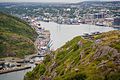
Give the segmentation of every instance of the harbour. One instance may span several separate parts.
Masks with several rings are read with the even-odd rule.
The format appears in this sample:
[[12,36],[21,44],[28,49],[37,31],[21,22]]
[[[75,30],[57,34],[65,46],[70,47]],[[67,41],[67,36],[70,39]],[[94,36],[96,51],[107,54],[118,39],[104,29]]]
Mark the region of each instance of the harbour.
[[118,30],[118,28],[109,27],[101,26],[91,25],[87,24],[73,25],[59,24],[58,24],[54,22],[48,22],[50,23],[46,22],[41,22],[40,20],[40,24],[46,29],[50,31],[51,35],[51,40],[53,41],[53,45],[51,47],[52,50],[56,50],[56,49],[61,47],[63,45],[68,41],[72,39],[76,36],[80,36],[84,34],[85,33],[91,34],[92,33],[96,32],[100,32],[100,33],[109,31],[114,30]]
[[[50,37],[50,38],[48,41],[46,38],[45,42],[46,40],[48,44],[44,44],[43,46],[42,42],[38,42],[42,40],[44,41],[43,38],[43,34],[38,37],[37,38],[35,43],[38,51],[38,53],[28,56],[25,56],[25,60],[23,59],[24,60],[19,60],[16,62],[20,63],[24,64],[25,63],[23,62],[27,62],[25,64],[32,66],[31,67],[31,68],[23,70],[13,72],[9,73],[3,74],[0,75],[0,80],[18,80],[18,77],[20,77],[19,80],[23,80],[24,76],[26,73],[26,72],[30,71],[35,67],[35,63],[39,64],[43,60],[45,55],[42,54],[46,54],[45,51],[51,52],[49,51],[51,50],[55,50],[63,45],[68,41],[74,37],[77,36],[83,35],[85,33],[90,33],[99,31],[100,32],[104,32],[112,30],[116,30],[114,28],[108,27],[96,26],[83,24],[77,25],[67,25],[59,24],[52,22],[44,22],[38,21],[36,22],[40,24],[41,25],[37,28],[35,29],[37,30],[39,34],[41,34],[39,30],[39,28],[42,32],[43,29],[49,31],[50,33],[51,34],[46,33],[49,34],[45,37]],[[12,78],[13,76],[14,78],[14,79]],[[41,29],[42,26],[42,31]],[[50,44],[49,46],[47,45]],[[20,74],[18,75],[15,74]],[[42,43],[42,47],[41,45]],[[30,59],[32,60],[29,60]],[[8,77],[5,77],[6,76]]]
[[58,80],[75,80],[79,79],[86,80],[86,79],[95,80],[101,79],[102,80],[119,80],[120,78],[119,74],[120,68],[120,38],[120,1],[104,0],[99,1],[99,0],[59,0],[58,1],[52,0],[28,0],[24,1],[16,0],[1,0],[0,3],[0,80]]

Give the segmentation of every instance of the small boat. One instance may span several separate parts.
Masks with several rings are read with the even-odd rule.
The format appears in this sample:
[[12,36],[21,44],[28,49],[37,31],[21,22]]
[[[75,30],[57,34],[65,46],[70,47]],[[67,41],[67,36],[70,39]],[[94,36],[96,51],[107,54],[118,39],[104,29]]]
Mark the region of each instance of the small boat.
[[31,65],[33,63],[35,62],[32,60],[30,60]]

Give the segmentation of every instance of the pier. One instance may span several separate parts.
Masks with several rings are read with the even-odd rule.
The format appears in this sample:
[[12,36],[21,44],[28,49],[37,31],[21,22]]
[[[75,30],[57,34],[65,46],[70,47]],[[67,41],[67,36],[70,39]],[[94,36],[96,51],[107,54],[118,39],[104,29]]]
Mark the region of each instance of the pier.
[[23,67],[17,67],[13,69],[1,70],[0,69],[0,74],[3,74],[12,72],[19,71],[27,69],[30,69],[32,67],[30,66],[25,66]]

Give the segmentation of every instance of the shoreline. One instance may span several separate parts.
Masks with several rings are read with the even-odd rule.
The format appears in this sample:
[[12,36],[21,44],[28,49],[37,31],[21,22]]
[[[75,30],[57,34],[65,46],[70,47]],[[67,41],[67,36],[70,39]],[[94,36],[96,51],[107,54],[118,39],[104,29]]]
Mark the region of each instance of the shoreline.
[[[82,25],[80,24],[90,25],[102,27],[107,27],[116,28],[120,28],[120,26],[116,26],[116,25],[111,26],[99,25],[91,24],[87,23],[83,23],[73,24],[62,23],[62,24],[52,21],[50,21],[46,23],[48,23],[53,22],[60,25]],[[44,22],[46,21],[41,21],[41,20],[39,21]]]

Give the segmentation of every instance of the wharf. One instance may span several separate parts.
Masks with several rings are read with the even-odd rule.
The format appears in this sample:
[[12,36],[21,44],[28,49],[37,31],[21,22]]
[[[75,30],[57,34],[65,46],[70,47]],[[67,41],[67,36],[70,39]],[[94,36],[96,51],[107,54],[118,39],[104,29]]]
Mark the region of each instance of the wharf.
[[18,67],[13,69],[1,70],[0,69],[0,74],[3,74],[13,72],[19,71],[27,69],[30,69],[32,67],[30,66],[25,66],[23,67]]

